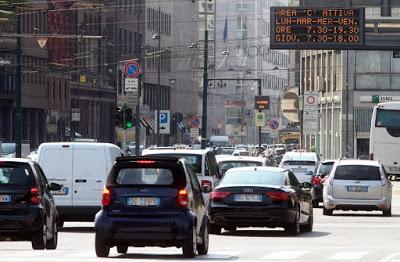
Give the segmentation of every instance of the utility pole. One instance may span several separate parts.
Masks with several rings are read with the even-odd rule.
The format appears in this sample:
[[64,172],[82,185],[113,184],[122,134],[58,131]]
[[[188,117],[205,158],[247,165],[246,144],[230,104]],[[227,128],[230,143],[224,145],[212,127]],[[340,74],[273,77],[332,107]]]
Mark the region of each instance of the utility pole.
[[161,17],[161,9],[159,5],[158,14],[158,38],[157,36],[158,42],[158,59],[157,72],[158,78],[157,83],[158,83],[156,95],[156,121],[157,127],[156,125],[157,137],[156,142],[157,146],[161,145],[160,124],[160,112],[161,106],[160,101],[161,97],[161,89],[160,91],[161,86],[160,81],[161,81],[160,77],[161,71],[160,73],[161,67]]
[[16,43],[16,72],[15,70],[16,76],[16,97],[15,120],[15,131],[16,157],[19,158],[21,157],[22,129],[22,113],[21,102],[22,90],[21,77],[22,73],[21,64],[21,55],[22,51],[21,48],[21,19],[20,15],[17,10],[16,17],[16,32],[17,36]]
[[207,100],[208,94],[208,28],[207,23],[208,9],[207,0],[203,0],[205,1],[205,21],[204,42],[204,61],[203,74],[203,78],[202,107],[202,113],[201,144],[201,148],[204,149],[206,148],[207,130],[207,104],[208,98]]

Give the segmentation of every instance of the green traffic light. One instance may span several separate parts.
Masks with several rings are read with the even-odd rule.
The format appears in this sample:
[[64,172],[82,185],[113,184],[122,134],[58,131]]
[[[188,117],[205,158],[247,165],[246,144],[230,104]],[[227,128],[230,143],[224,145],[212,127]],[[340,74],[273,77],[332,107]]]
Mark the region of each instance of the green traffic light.
[[132,128],[133,127],[133,123],[131,122],[127,122],[126,125],[127,128]]

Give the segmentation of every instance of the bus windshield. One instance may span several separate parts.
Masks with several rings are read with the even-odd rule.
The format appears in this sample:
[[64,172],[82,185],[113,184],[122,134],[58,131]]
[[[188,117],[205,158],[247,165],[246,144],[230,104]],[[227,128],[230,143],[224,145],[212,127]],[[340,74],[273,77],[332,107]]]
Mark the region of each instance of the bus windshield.
[[375,127],[395,128],[400,128],[400,110],[391,110],[377,109],[376,123]]

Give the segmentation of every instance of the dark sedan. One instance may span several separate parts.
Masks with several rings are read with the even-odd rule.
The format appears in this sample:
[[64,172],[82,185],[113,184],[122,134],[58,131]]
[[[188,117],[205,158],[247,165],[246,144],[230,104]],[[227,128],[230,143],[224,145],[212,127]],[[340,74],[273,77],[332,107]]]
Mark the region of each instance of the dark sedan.
[[237,227],[283,227],[288,234],[293,235],[298,235],[300,231],[311,232],[313,227],[313,216],[312,199],[309,191],[310,183],[299,183],[293,173],[286,169],[271,167],[243,167],[228,170],[219,184],[211,194],[210,214],[211,224],[211,233],[220,234],[222,227],[226,230],[236,230]]

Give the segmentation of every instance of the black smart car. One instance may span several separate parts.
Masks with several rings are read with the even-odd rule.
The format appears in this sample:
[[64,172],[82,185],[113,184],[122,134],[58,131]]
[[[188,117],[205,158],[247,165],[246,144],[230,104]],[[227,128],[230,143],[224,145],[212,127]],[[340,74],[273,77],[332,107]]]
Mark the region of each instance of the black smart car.
[[0,241],[31,241],[33,249],[56,249],[58,240],[57,227],[58,213],[52,196],[49,190],[60,190],[61,186],[57,184],[48,184],[47,180],[40,166],[35,162],[26,159],[8,158],[0,158]]
[[311,232],[313,227],[313,211],[311,197],[309,190],[311,183],[299,183],[294,175],[289,171],[281,168],[269,167],[242,167],[228,170],[225,174],[219,185],[211,194],[211,208],[210,213],[211,229],[211,233],[219,234],[222,228],[232,231],[239,227],[283,227],[288,234],[293,235],[297,235],[302,231]]
[[96,234],[95,239],[95,249],[98,257],[107,257],[111,247],[116,246],[118,253],[127,253],[128,246],[140,247],[151,246],[172,247],[170,246],[182,247],[184,256],[192,258],[196,253],[196,249],[199,254],[207,254],[209,237],[209,221],[207,212],[201,192],[211,192],[209,185],[201,188],[198,181],[189,164],[183,159],[168,157],[145,156],[147,157],[121,157],[117,159],[108,177],[102,200],[102,210],[96,214],[95,223]]

